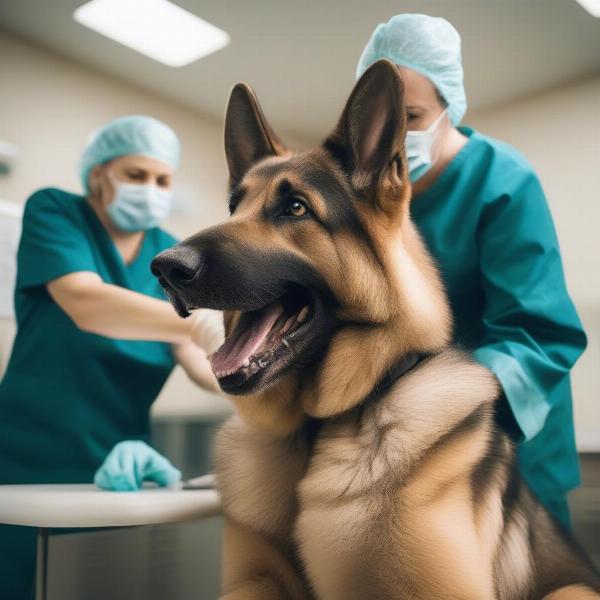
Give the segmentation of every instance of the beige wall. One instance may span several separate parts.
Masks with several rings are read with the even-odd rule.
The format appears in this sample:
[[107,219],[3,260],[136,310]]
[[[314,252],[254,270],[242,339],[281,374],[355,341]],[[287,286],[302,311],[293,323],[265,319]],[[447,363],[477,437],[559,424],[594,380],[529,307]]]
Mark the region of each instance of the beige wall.
[[600,449],[600,163],[600,76],[525,99],[468,115],[467,123],[487,134],[514,145],[530,160],[540,176],[553,214],[563,257],[569,289],[583,321],[589,340],[588,349],[575,367],[573,377],[576,427],[580,448]]
[[[76,164],[83,146],[90,132],[113,118],[128,114],[149,114],[168,123],[176,130],[182,145],[182,159],[176,183],[176,203],[186,211],[166,223],[166,228],[179,236],[184,237],[205,226],[217,222],[226,216],[226,185],[227,177],[222,147],[222,124],[204,118],[196,112],[173,105],[129,85],[47,52],[24,41],[0,32],[0,140],[12,143],[19,147],[21,154],[13,173],[7,177],[0,177],[0,199],[21,203],[35,190],[41,187],[54,186],[78,192],[81,187],[77,177]],[[155,407],[156,412],[169,414],[184,412],[200,413],[222,411],[225,402],[194,387],[180,371],[176,369]],[[11,323],[0,323],[0,357],[6,355],[13,328]]]

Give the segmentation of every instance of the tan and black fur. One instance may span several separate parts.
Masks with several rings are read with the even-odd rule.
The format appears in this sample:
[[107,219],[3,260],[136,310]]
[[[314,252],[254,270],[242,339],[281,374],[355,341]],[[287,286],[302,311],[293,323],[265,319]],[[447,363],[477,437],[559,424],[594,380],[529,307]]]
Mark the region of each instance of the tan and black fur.
[[[600,599],[600,586],[591,566],[569,537],[544,510],[519,477],[513,444],[493,419],[500,392],[493,374],[451,346],[451,317],[440,277],[409,217],[410,188],[403,148],[405,132],[402,82],[393,64],[380,60],[357,82],[334,132],[318,148],[298,154],[290,153],[272,132],[251,89],[242,83],[234,87],[227,110],[225,144],[231,180],[230,219],[189,239],[158,256],[152,266],[182,316],[196,306],[225,310],[226,332],[231,336],[247,315],[291,293],[307,294],[312,316],[298,341],[277,347],[265,368],[251,376],[246,372],[221,377],[220,385],[233,396],[237,413],[220,432],[217,453],[217,479],[226,518],[223,575],[223,600],[509,599]],[[289,215],[289,205],[299,198],[311,209],[297,218]]]

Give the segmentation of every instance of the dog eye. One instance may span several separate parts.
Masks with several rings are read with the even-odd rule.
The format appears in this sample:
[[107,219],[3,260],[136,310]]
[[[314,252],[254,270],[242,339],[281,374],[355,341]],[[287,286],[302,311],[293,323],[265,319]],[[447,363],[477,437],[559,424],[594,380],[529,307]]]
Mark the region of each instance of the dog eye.
[[302,217],[308,213],[308,208],[305,202],[298,198],[292,198],[284,210],[284,214],[289,216],[296,217]]

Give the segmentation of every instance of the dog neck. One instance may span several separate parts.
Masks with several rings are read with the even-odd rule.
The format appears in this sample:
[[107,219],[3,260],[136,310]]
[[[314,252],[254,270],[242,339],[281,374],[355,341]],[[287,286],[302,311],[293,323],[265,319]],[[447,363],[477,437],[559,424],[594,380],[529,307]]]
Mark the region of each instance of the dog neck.
[[428,353],[409,352],[393,365],[390,368],[366,396],[360,404],[365,405],[375,403],[390,390],[395,383],[402,377],[431,355]]

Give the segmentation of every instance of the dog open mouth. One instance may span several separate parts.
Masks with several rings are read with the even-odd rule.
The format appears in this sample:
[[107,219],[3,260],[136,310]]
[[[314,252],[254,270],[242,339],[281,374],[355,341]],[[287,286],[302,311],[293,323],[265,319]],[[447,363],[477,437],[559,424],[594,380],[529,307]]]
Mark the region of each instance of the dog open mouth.
[[178,314],[185,318],[195,309],[207,308],[225,312],[226,319],[233,319],[226,339],[219,349],[209,357],[213,371],[222,390],[229,394],[240,395],[254,393],[271,385],[292,370],[308,367],[322,356],[334,332],[341,324],[337,316],[338,302],[332,291],[318,273],[298,258],[285,253],[272,252],[253,255],[254,264],[250,264],[231,250],[218,252],[219,246],[212,240],[212,256],[207,258],[201,249],[182,243],[163,252],[154,259],[151,268]]
[[316,321],[317,301],[304,291],[294,290],[283,295],[280,299],[256,310],[242,312],[234,329],[222,345],[210,358],[213,371],[222,389],[230,393],[242,394],[265,384],[277,377],[301,353],[310,345],[310,340],[318,333],[314,326]]

